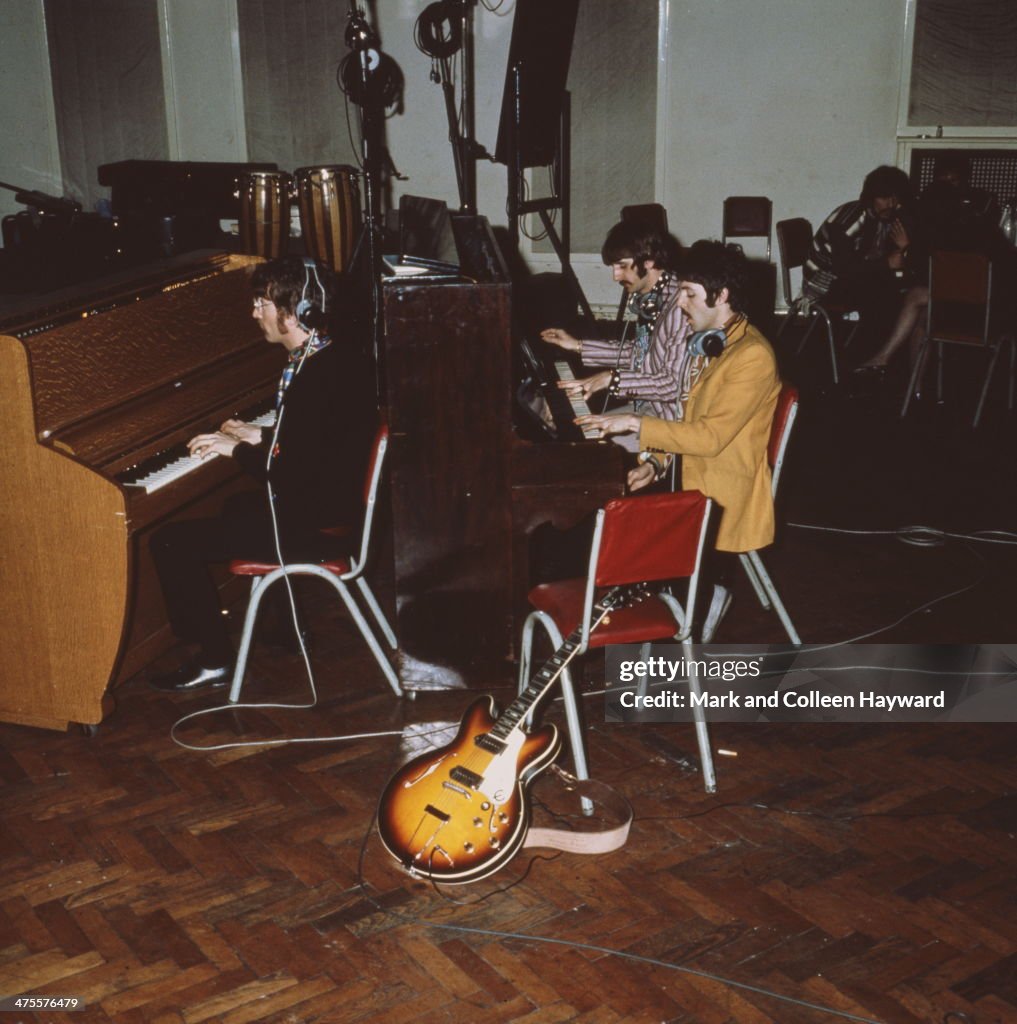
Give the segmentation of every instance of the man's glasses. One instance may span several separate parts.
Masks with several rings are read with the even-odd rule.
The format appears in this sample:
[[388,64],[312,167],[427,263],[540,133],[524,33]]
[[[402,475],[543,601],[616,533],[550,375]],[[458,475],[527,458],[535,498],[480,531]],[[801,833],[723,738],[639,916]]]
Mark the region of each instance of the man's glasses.
[[266,307],[274,305],[270,300],[263,298],[255,298],[253,301],[253,309],[257,312],[261,312]]

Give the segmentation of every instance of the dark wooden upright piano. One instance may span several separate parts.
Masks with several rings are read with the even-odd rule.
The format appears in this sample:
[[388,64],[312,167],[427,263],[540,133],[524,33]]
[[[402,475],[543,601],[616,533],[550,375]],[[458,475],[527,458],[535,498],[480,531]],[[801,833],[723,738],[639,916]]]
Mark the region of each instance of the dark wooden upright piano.
[[511,286],[501,281],[411,284],[411,280],[390,280],[383,289],[386,336],[384,363],[392,446],[391,483],[398,632],[408,686],[446,683],[476,664],[509,658],[517,641],[528,584],[528,536],[542,522],[568,528],[624,490],[622,449],[606,442],[533,442],[522,440],[513,429],[511,359]]
[[250,292],[244,271],[255,259],[204,252],[188,254],[75,290],[40,297],[44,305],[0,319],[0,397],[4,412],[4,443],[0,448],[2,563],[0,586],[0,720],[52,728],[99,723],[110,705],[109,688],[147,663],[172,642],[145,541],[149,531],[171,517],[199,515],[217,506],[228,488],[237,486],[239,473],[226,458],[186,465],[187,473],[164,486],[138,484],[156,468],[177,458],[183,441],[235,414],[251,415],[270,406],[284,354],[265,343],[250,314]]

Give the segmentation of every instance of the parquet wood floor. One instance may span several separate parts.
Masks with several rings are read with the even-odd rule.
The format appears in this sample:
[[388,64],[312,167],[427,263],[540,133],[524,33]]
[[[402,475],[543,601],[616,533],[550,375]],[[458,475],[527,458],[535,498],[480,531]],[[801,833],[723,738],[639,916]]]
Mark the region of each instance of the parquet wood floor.
[[[904,1024],[1001,1024],[1017,1020],[1017,932],[1013,907],[1017,809],[1013,725],[714,724],[713,743],[738,755],[718,758],[719,793],[706,796],[695,768],[692,729],[681,725],[607,725],[596,697],[587,703],[593,773],[628,797],[637,816],[625,849],[599,858],[525,851],[492,879],[440,892],[401,873],[382,849],[371,825],[379,792],[400,758],[458,721],[471,693],[422,691],[414,701],[397,701],[340,615],[324,602],[311,614],[321,703],[314,710],[229,710],[182,726],[180,736],[198,745],[298,737],[319,742],[196,753],[173,744],[168,731],[182,713],[217,703],[222,693],[173,697],[150,691],[139,677],[119,690],[117,710],[92,738],[0,725],[0,992],[79,997],[87,1008],[78,1014],[7,1012],[0,1021],[59,1021],[99,1024],[521,1022],[525,1024],[819,1024],[843,1020]],[[971,556],[954,546],[930,551],[797,532],[767,558],[804,637],[836,639],[882,625],[968,573]],[[1013,627],[1013,554],[994,553],[985,583],[958,603],[944,602],[879,638],[888,642],[1002,640]],[[822,462],[791,514],[815,520],[878,520],[887,510],[833,485]],[[301,661],[258,645],[247,696],[254,701],[304,698]],[[722,640],[780,641],[779,627],[758,609],[743,584]],[[468,679],[470,689],[511,696],[511,669]],[[563,806],[556,782],[542,778],[535,788],[540,819]],[[929,513],[942,525],[963,524],[958,496],[945,494]],[[336,743],[334,734],[390,730],[403,735]],[[915,492],[904,489],[892,522],[914,521],[901,509]]]
[[[94,738],[1,727],[3,877],[0,881],[0,992],[79,996],[89,1008],[71,1020],[95,1022],[334,1022],[467,1021],[803,1024],[827,1020],[1002,1022],[1017,1019],[1013,906],[1014,835],[1017,831],[1012,726],[713,725],[714,744],[738,755],[719,759],[720,792],[706,796],[698,775],[677,765],[694,759],[691,729],[678,725],[606,726],[590,702],[591,753],[597,776],[628,796],[637,815],[625,849],[596,858],[526,851],[492,879],[440,892],[399,872],[371,830],[377,795],[407,744],[391,738],[198,753],[173,745],[167,732],[181,712],[215,703],[208,695],[174,699],[148,690],[140,680],[122,689],[118,710]],[[422,693],[412,702],[397,702],[349,634],[316,656],[324,699],[315,711],[224,711],[180,729],[195,744],[399,729],[445,730],[468,700],[463,691]],[[300,664],[294,657],[260,649],[251,698],[299,695]],[[557,781],[541,779],[534,795],[561,805]],[[763,994],[762,989],[842,1012],[840,1017]],[[59,1020],[64,1015],[18,1014],[16,1020]]]

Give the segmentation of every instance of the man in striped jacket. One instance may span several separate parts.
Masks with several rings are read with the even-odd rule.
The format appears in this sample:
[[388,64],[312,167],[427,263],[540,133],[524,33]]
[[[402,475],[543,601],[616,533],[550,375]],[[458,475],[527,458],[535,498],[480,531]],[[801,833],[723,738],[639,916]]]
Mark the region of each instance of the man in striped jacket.
[[866,318],[876,316],[889,321],[896,312],[909,252],[915,231],[908,209],[911,193],[908,176],[898,168],[882,166],[867,174],[860,199],[840,206],[830,214],[816,232],[809,256],[803,268],[803,296],[809,300],[842,306],[859,311]]
[[[636,322],[627,324],[621,342],[576,338],[559,328],[548,328],[541,332],[543,340],[579,355],[585,366],[603,368],[585,378],[559,383],[571,397],[589,398],[593,394],[606,391],[608,396],[630,403],[634,412],[668,420],[680,420],[687,396],[706,363],[705,357],[689,355],[686,346],[688,331],[687,319],[677,303],[678,288],[676,275],[677,243],[640,223],[623,221],[611,228],[602,247],[602,259],[629,296],[628,310]],[[625,448],[638,451],[635,438],[618,438]]]

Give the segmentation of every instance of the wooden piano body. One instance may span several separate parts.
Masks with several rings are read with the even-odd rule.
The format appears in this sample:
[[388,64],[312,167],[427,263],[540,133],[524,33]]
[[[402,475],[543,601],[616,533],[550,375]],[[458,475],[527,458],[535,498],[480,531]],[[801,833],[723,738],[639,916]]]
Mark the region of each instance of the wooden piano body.
[[544,522],[568,528],[624,490],[623,451],[611,443],[530,443],[517,437],[512,427],[511,288],[507,283],[414,283],[408,279],[388,281],[383,288],[386,340],[383,356],[391,437],[390,471],[398,635],[407,685],[441,685],[466,676],[470,667],[510,658],[518,639],[529,581],[529,534]]
[[123,484],[120,479],[129,467],[272,396],[283,355],[265,343],[251,316],[246,269],[255,259],[194,252],[93,286],[86,297],[73,293],[46,296],[46,308],[0,320],[0,398],[4,412],[4,443],[0,448],[0,546],[0,720],[52,728],[99,723],[110,706],[109,688],[150,661],[171,642],[146,540],[152,529],[174,516],[195,516],[218,508],[226,489],[237,486],[238,473],[226,459],[215,459],[153,494]]

